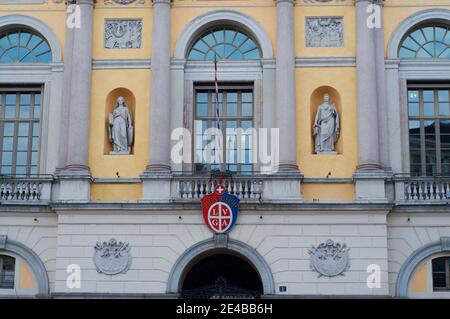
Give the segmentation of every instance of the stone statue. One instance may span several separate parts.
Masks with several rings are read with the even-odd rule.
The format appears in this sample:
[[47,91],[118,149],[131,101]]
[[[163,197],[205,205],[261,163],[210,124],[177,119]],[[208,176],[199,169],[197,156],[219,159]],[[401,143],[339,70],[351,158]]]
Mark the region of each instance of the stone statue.
[[315,150],[316,154],[336,154],[335,149],[335,144],[339,138],[340,128],[339,119],[339,115],[334,104],[329,103],[330,99],[330,95],[325,93],[324,98],[324,102],[318,108],[313,127],[313,135],[315,138]]
[[121,154],[128,155],[131,151],[131,146],[133,142],[133,137],[134,133],[133,130],[131,113],[126,103],[124,98],[122,96],[118,98],[117,103],[113,112],[109,114],[109,140],[113,146],[113,150],[110,154],[114,155]]

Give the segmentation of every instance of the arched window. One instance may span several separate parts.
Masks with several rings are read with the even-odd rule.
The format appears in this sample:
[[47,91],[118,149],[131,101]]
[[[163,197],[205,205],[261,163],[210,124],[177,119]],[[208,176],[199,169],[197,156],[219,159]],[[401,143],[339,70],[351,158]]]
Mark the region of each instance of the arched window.
[[31,31],[24,29],[16,30],[11,30],[0,33],[0,63],[41,63],[50,62],[52,59],[52,53],[48,42],[41,36]]
[[243,32],[231,27],[214,27],[202,33],[200,37],[195,41],[188,54],[188,60],[201,61],[213,61],[216,56],[218,60],[246,60],[261,59],[261,51],[255,40]]
[[450,58],[450,27],[436,24],[432,24],[430,25],[426,25],[415,29],[406,36],[401,43],[399,50],[399,57],[402,58],[422,59],[439,58]]

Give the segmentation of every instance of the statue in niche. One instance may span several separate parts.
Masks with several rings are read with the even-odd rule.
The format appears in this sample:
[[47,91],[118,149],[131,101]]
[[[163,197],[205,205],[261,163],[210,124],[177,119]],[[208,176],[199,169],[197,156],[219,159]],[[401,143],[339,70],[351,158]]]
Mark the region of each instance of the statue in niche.
[[117,100],[115,108],[113,112],[109,114],[109,140],[113,147],[113,151],[109,153],[112,155],[127,155],[131,153],[131,146],[133,142],[134,128],[133,130],[131,113],[125,101],[124,97],[120,96]]
[[315,154],[336,154],[335,145],[339,137],[340,131],[339,115],[334,104],[330,104],[330,94],[324,94],[324,101],[318,108],[313,127],[313,135],[315,138]]

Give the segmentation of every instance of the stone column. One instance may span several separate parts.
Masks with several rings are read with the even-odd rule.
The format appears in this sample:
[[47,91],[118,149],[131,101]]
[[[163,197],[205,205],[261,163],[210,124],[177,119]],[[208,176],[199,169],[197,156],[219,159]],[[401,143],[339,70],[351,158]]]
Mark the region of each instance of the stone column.
[[380,162],[379,126],[378,113],[379,102],[377,96],[378,89],[377,82],[376,28],[372,26],[368,23],[371,12],[368,7],[377,0],[355,0],[356,12],[356,49],[357,71],[358,135],[359,165],[355,173],[356,189],[356,200],[362,202],[381,202],[386,201],[385,183],[384,182],[385,174]]
[[279,129],[280,136],[279,155],[279,172],[299,172],[297,164],[296,123],[296,90],[295,67],[295,57],[294,46],[295,42],[294,31],[294,14],[293,10],[294,4],[294,0],[276,0],[277,8],[277,19],[276,68],[276,98],[275,127]]
[[170,0],[153,0],[152,64],[151,73],[150,123],[149,142],[149,161],[147,166],[141,177],[143,181],[143,201],[148,202],[167,202],[171,200],[171,169],[170,162],[171,142],[170,138],[171,118],[171,87],[170,66],[171,62],[170,45],[170,38],[171,34],[170,29]]
[[386,73],[385,61],[384,36],[383,6],[383,0],[376,0],[375,3],[379,5],[380,11],[381,27],[375,29],[375,42],[376,64],[378,108],[379,132],[379,140],[380,164],[387,174],[391,173],[392,171],[390,160],[389,136],[388,115],[387,98]]
[[279,154],[279,162],[277,174],[266,182],[264,200],[268,202],[298,202],[302,201],[301,187],[301,175],[297,163],[297,149],[296,92],[295,59],[294,0],[276,0],[277,12],[277,30],[276,53],[275,84],[275,120],[274,127],[279,129],[279,141],[277,146]]
[[61,160],[66,162],[64,167],[57,172],[60,179],[59,200],[83,202],[89,201],[90,197],[90,184],[91,178],[88,163],[91,87],[92,69],[92,46],[93,24],[93,14],[94,0],[75,0],[72,4],[79,6],[81,20],[79,25],[70,30],[69,26],[67,31],[69,43],[66,50],[73,51],[67,55],[68,60],[65,68],[67,85],[71,86],[65,90],[64,97],[67,108],[65,115],[69,117],[62,120],[62,122],[66,126],[67,134],[67,145],[62,145],[61,151],[67,154],[66,157],[61,156]]
[[170,0],[153,0],[153,17],[152,50],[151,89],[150,122],[149,151],[149,162],[144,175],[150,175],[154,173],[167,173],[171,171],[170,162],[170,110],[171,106],[170,99],[170,31]]

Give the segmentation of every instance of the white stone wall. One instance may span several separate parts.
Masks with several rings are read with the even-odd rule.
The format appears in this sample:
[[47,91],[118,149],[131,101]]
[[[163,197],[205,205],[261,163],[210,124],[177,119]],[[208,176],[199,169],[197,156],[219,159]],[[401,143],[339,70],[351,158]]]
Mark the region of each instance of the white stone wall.
[[[231,238],[241,241],[256,249],[264,258],[272,270],[276,289],[282,284],[288,287],[287,294],[337,294],[341,295],[368,294],[384,295],[388,294],[387,273],[387,230],[385,213],[372,212],[368,213],[346,212],[325,213],[321,212],[307,213],[299,212],[263,214],[262,220],[259,214],[244,213],[240,215],[238,223],[230,235]],[[125,212],[108,212],[103,213],[93,212],[64,212],[59,215],[57,260],[56,267],[56,292],[125,293],[165,293],[169,274],[178,257],[191,246],[203,240],[212,238],[212,234],[205,225],[199,213],[186,211],[153,213]],[[310,269],[308,249],[328,239],[347,244],[350,248],[351,266],[349,271],[343,276],[335,278],[318,278],[318,274]],[[110,276],[97,273],[93,262],[94,246],[97,241],[108,241],[111,237],[130,243],[133,260],[130,270],[125,274]],[[82,289],[68,289],[66,285],[67,274],[66,269],[69,264],[80,264],[82,271]],[[382,272],[382,289],[368,289],[366,284],[367,274],[367,266],[374,263],[380,265]]]
[[39,257],[43,263],[48,273],[50,291],[54,291],[55,274],[56,264],[57,221],[56,214],[28,213],[2,213],[0,221],[0,235],[4,235],[8,236],[8,240],[13,240],[23,244],[35,252]]
[[441,237],[450,237],[450,214],[426,212],[420,213],[391,213],[388,217],[389,276],[389,290],[391,294],[395,294],[395,287],[399,271],[406,260],[414,251],[430,243],[439,241]]

